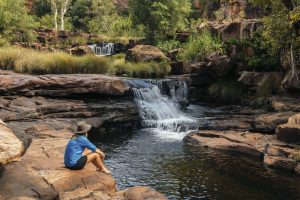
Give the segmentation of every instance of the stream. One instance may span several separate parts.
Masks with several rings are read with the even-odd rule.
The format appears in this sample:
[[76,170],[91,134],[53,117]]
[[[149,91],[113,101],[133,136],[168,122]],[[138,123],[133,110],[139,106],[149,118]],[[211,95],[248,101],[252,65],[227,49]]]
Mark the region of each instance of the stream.
[[134,90],[135,101],[139,109],[143,122],[140,130],[129,133],[115,133],[114,135],[102,136],[98,142],[100,148],[104,150],[107,156],[106,162],[108,166],[113,172],[113,176],[117,181],[119,189],[140,185],[154,188],[165,195],[169,199],[174,200],[181,199],[190,200],[194,199],[215,200],[236,200],[240,199],[247,200],[259,200],[263,199],[274,200],[295,200],[300,199],[300,178],[291,174],[272,170],[263,166],[261,161],[232,154],[225,154],[203,148],[187,146],[183,141],[184,136],[190,132],[197,130],[198,126],[206,124],[205,111],[212,109],[207,106],[194,105],[190,105],[187,110],[181,111],[181,106],[179,102],[187,98],[186,87],[185,83],[180,83],[166,94],[162,86],[161,82],[151,82],[147,81],[142,84],[139,82]]

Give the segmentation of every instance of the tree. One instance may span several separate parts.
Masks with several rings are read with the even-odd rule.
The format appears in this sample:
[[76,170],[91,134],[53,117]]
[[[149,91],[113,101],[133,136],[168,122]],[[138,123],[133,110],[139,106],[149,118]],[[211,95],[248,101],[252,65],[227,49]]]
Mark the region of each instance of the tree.
[[37,26],[32,17],[28,13],[27,7],[25,5],[25,0],[17,0],[13,1],[9,0],[0,0],[0,45],[9,44],[15,42],[24,42],[28,43],[33,42],[36,38],[36,33],[34,30]]
[[59,29],[64,30],[65,28],[64,23],[65,25],[64,19],[65,21],[65,15],[72,0],[50,0],[52,11],[54,15],[54,19],[55,29],[57,32],[58,28],[58,24],[57,19],[58,15],[58,11],[60,8],[60,14],[61,28]]
[[[282,0],[252,0],[253,3],[266,7],[271,8],[271,15],[264,17],[263,22],[264,28],[262,34],[265,40],[265,44],[271,46],[270,50],[271,54],[275,55],[282,54],[288,52],[290,59],[290,63],[292,71],[292,78],[294,77],[296,68],[295,65],[295,50],[298,54],[300,53],[299,34],[300,6],[300,2],[297,0],[292,0],[288,1]],[[294,46],[298,46],[296,50]]]
[[92,20],[90,21],[88,26],[90,32],[95,33],[102,34],[109,33],[112,27],[112,26],[118,15],[117,14],[116,8],[114,2],[111,0],[92,0],[91,11],[92,16]]
[[136,25],[143,24],[148,30],[147,34],[149,40],[165,39],[169,36],[174,37],[177,30],[181,30],[184,29],[187,22],[187,18],[191,11],[191,4],[189,0],[130,0],[129,3],[130,15],[132,18],[133,24]]
[[92,19],[91,12],[92,0],[75,0],[73,4],[71,5],[69,10],[69,14],[71,17],[71,21],[75,29],[78,30],[78,29],[83,31],[86,32],[88,31],[88,24]]

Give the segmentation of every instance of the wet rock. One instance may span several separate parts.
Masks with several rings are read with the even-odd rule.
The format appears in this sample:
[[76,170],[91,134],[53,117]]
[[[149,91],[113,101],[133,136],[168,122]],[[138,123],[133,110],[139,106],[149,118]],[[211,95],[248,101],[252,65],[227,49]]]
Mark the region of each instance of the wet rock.
[[272,89],[279,90],[281,89],[282,73],[278,72],[255,72],[243,71],[242,73],[241,71],[238,81],[242,83],[246,86],[253,89],[253,90],[257,90],[258,87],[262,87],[267,84],[270,83],[272,83]]
[[0,120],[0,165],[3,165],[13,161],[19,159],[24,151],[24,148],[22,143],[8,127],[4,124],[2,120]]
[[262,156],[265,146],[265,140],[272,140],[272,136],[267,136],[256,133],[249,133],[237,131],[201,131],[195,134],[190,134],[185,137],[184,141],[192,145],[198,145],[218,150],[230,152],[234,152],[248,155],[253,156],[259,158]]
[[294,112],[281,112],[277,113],[272,113],[257,115],[251,123],[251,127],[252,125],[251,131],[257,132],[270,133],[274,133],[278,125],[284,124],[288,122],[289,118],[295,114]]
[[188,74],[191,73],[191,68],[190,64],[182,61],[177,61],[179,62],[172,62],[171,65],[171,74],[174,75]]
[[176,62],[177,61],[177,57],[178,53],[182,52],[184,50],[181,48],[177,48],[179,49],[174,49],[170,51],[167,53],[167,57],[168,57],[172,60],[170,61]]
[[295,90],[300,91],[300,70],[298,70],[294,73],[291,71],[287,72],[282,82],[283,89],[284,88],[290,90]]
[[155,61],[160,62],[164,60],[168,60],[166,56],[159,48],[149,45],[137,45],[131,49],[128,50],[126,54],[126,60],[129,61],[133,61],[137,62],[144,61]]
[[279,97],[275,97],[275,98],[271,100],[272,106],[272,108],[276,111],[289,111],[300,112],[300,99],[296,98],[291,98]]
[[126,94],[130,89],[120,78],[106,76],[104,75],[89,75],[85,74],[69,75],[49,75],[37,76],[18,74],[12,74],[8,75],[0,75],[0,94],[15,94],[30,96],[49,96],[64,97],[73,95],[88,94],[94,94],[112,96],[121,96]]
[[278,126],[276,130],[277,138],[278,140],[283,141],[289,143],[300,144],[300,124],[284,124],[279,126]]
[[118,192],[113,198],[113,200],[118,200],[116,199],[125,200],[167,200],[167,198],[165,196],[153,189],[148,187],[137,186],[135,187],[129,188],[123,191]]
[[264,163],[270,167],[278,169],[290,170],[290,171],[294,170],[297,164],[297,162],[292,159],[281,157],[276,156],[268,155],[264,157]]
[[232,64],[231,66],[230,59],[225,55],[220,55],[216,52],[211,54],[205,59],[208,61],[207,68],[208,73],[212,75],[212,76],[216,78],[218,77],[222,77],[226,76],[230,73],[232,69]]

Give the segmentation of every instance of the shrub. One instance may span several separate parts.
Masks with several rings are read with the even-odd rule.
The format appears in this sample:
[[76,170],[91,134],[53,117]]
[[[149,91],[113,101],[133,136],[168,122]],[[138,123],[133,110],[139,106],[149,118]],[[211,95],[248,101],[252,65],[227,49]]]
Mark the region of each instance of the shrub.
[[112,35],[122,37],[120,36],[133,37],[144,37],[145,34],[143,33],[145,32],[144,27],[143,25],[139,25],[135,27],[133,27],[132,23],[131,18],[127,17],[118,17],[113,23],[111,30]]
[[219,80],[211,85],[209,88],[209,93],[215,100],[223,102],[230,103],[240,102],[242,99],[244,93],[243,92],[243,88],[242,84],[236,81],[237,80],[232,80],[228,79],[230,80]]
[[175,40],[170,40],[166,41],[163,41],[158,43],[157,47],[161,49],[164,53],[167,53],[172,50],[180,47],[181,45],[179,41]]
[[22,52],[23,53],[21,49],[17,48],[7,47],[9,48],[0,48],[0,69],[5,70],[14,70],[15,65],[15,61],[20,57],[22,56]]
[[7,70],[13,70],[20,73],[41,74],[63,74],[86,73],[90,74],[92,73],[99,74],[112,73],[117,75],[124,74],[134,77],[146,78],[151,77],[160,77],[168,74],[170,70],[170,66],[168,62],[165,61],[160,63],[152,62],[145,62],[135,63],[125,62],[125,54],[119,54],[112,57],[98,57],[94,55],[88,55],[80,57],[73,56],[69,54],[61,52],[52,53],[46,52],[39,52],[34,50],[8,47],[10,48],[0,48],[0,69]]
[[183,52],[179,54],[179,59],[180,58],[187,61],[195,61],[197,62],[202,60],[206,57],[211,53],[213,52],[217,52],[221,54],[225,54],[225,49],[220,39],[217,38],[213,36],[212,35],[209,31],[205,30],[200,35],[192,36],[190,37],[188,41],[183,47],[184,51]]

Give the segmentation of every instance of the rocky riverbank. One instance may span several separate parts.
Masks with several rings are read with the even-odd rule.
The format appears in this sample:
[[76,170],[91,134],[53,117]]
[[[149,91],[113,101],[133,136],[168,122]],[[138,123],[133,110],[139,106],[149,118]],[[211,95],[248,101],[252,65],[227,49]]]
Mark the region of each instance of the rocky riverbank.
[[130,89],[121,79],[99,75],[73,75],[33,76],[9,73],[0,75],[1,94],[0,101],[0,117],[4,122],[0,124],[1,133],[0,138],[0,185],[0,199],[101,199],[105,200],[114,199],[165,199],[164,196],[152,189],[143,187],[136,187],[121,191],[117,191],[116,182],[111,176],[99,172],[91,165],[80,171],[71,171],[64,168],[63,159],[63,154],[67,141],[71,136],[77,121],[84,120],[93,126],[92,134],[107,134],[118,131],[130,131],[139,127],[140,121],[137,108],[128,94]]
[[[273,105],[275,112],[267,112],[263,110],[257,110],[249,108],[234,106],[230,106],[219,109],[215,112],[207,113],[209,117],[210,123],[200,128],[198,132],[187,135],[184,139],[188,145],[201,146],[223,152],[229,152],[254,157],[261,160],[266,166],[277,169],[291,171],[299,175],[300,175],[300,162],[299,158],[300,154],[300,147],[299,145],[300,133],[299,114],[296,106],[300,104],[300,100],[292,100],[296,101],[293,107],[284,104],[289,102],[288,99],[278,97],[273,100]],[[277,109],[279,105],[281,109]]]

